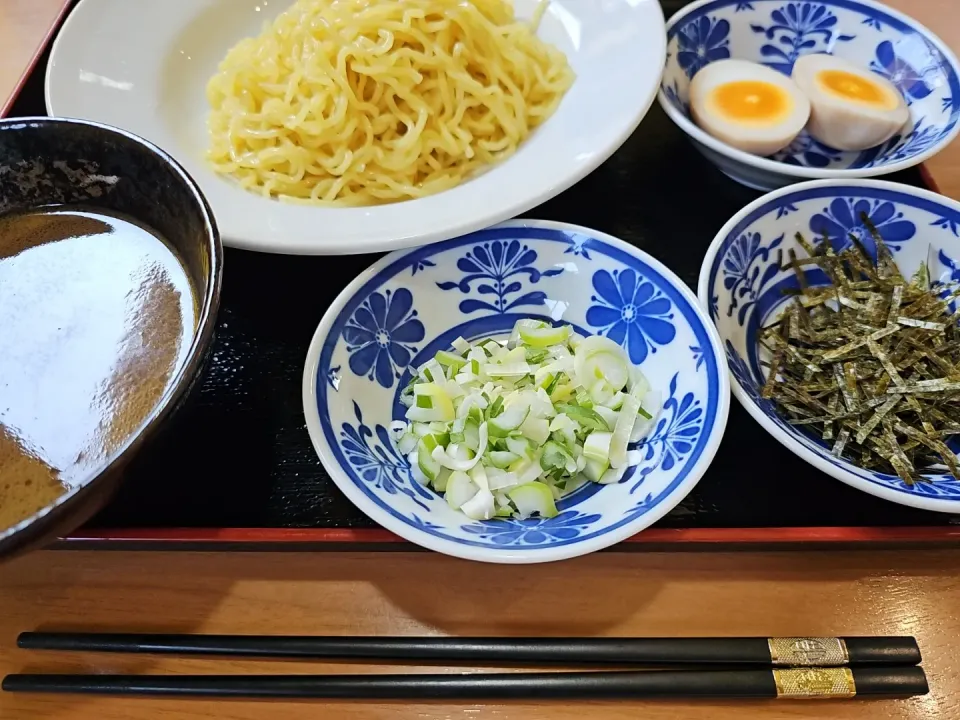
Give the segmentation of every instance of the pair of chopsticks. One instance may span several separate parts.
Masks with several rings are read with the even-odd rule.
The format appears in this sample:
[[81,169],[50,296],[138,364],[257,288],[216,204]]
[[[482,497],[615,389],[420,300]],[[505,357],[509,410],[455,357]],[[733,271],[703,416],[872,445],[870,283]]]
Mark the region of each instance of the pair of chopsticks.
[[127,675],[13,674],[3,679],[2,690],[13,692],[108,694],[195,697],[490,700],[497,699],[705,698],[810,698],[905,697],[929,692],[918,645],[913,637],[791,638],[463,638],[441,637],[341,637],[27,632],[18,637],[18,646],[23,649],[171,655],[358,660],[397,660],[419,662],[645,666],[694,666],[690,669],[499,674],[301,675]]

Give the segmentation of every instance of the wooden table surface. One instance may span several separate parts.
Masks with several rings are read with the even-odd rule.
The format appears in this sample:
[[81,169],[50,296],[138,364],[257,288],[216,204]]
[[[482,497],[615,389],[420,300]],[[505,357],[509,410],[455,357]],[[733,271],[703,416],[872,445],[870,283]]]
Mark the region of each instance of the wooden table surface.
[[[960,551],[894,551],[743,553],[605,553],[565,563],[534,567],[483,566],[425,553],[365,554],[245,554],[40,552],[0,567],[0,674],[22,671],[143,672],[321,672],[319,665],[29,653],[13,649],[17,632],[43,627],[194,632],[335,634],[698,635],[800,635],[913,634],[919,639],[931,685],[929,696],[902,701],[803,703],[514,703],[510,704],[247,702],[0,695],[0,720],[276,719],[412,720],[480,717],[523,720],[590,718],[594,720],[660,719],[807,718],[935,719],[960,718],[960,657],[955,650],[960,633]],[[0,101],[9,94],[60,7],[62,0],[0,0]],[[960,49],[960,4],[954,0],[894,0],[897,5],[936,29],[950,46]],[[931,161],[930,168],[943,193],[960,198],[960,141]],[[356,672],[384,672],[387,668],[367,665],[351,668]],[[343,672],[352,669],[339,665],[323,668]]]

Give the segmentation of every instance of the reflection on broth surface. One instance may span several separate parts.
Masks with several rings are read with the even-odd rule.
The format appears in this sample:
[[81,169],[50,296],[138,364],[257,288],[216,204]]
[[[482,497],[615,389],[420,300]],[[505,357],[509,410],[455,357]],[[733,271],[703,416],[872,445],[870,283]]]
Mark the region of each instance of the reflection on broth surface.
[[57,471],[39,458],[25,442],[12,433],[10,429],[0,423],[0,530],[4,529],[56,500],[64,490]]
[[197,319],[193,294],[183,265],[164,242],[132,220],[78,207],[62,206],[0,217],[0,532],[46,506],[67,489],[82,482],[123,446],[153,410],[187,355]]

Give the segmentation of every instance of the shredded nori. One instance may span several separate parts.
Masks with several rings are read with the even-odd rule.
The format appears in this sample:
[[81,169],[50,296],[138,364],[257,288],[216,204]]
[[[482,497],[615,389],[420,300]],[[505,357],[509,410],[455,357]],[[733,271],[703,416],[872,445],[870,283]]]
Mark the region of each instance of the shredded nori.
[[[960,433],[960,310],[956,307],[960,289],[956,284],[932,284],[925,264],[908,280],[901,274],[889,249],[867,216],[860,216],[871,235],[878,254],[875,262],[857,236],[851,235],[852,245],[837,254],[827,237],[815,245],[798,233],[795,239],[809,256],[801,259],[791,249],[787,268],[794,271],[799,287],[789,292],[795,297],[777,321],[761,331],[758,341],[770,352],[769,371],[761,395],[772,400],[786,421],[818,434],[835,454],[865,468],[896,474],[908,484],[929,480],[923,475],[938,465],[960,480],[960,464],[944,439]],[[816,265],[831,281],[824,286],[809,286],[804,271]]]

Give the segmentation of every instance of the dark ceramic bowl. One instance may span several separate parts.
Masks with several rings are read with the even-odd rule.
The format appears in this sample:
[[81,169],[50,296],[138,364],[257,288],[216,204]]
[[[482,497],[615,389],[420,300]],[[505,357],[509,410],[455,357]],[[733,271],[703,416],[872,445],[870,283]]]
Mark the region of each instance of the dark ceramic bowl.
[[199,309],[196,332],[187,357],[168,390],[140,428],[117,454],[51,505],[11,528],[0,528],[0,557],[44,544],[84,523],[112,497],[131,458],[152,438],[186,398],[201,374],[213,337],[221,286],[223,250],[212,211],[193,179],[169,155],[141,138],[111,127],[79,120],[42,118],[19,118],[0,121],[0,213],[54,204],[78,203],[131,216],[164,237],[178,252],[190,277]]

